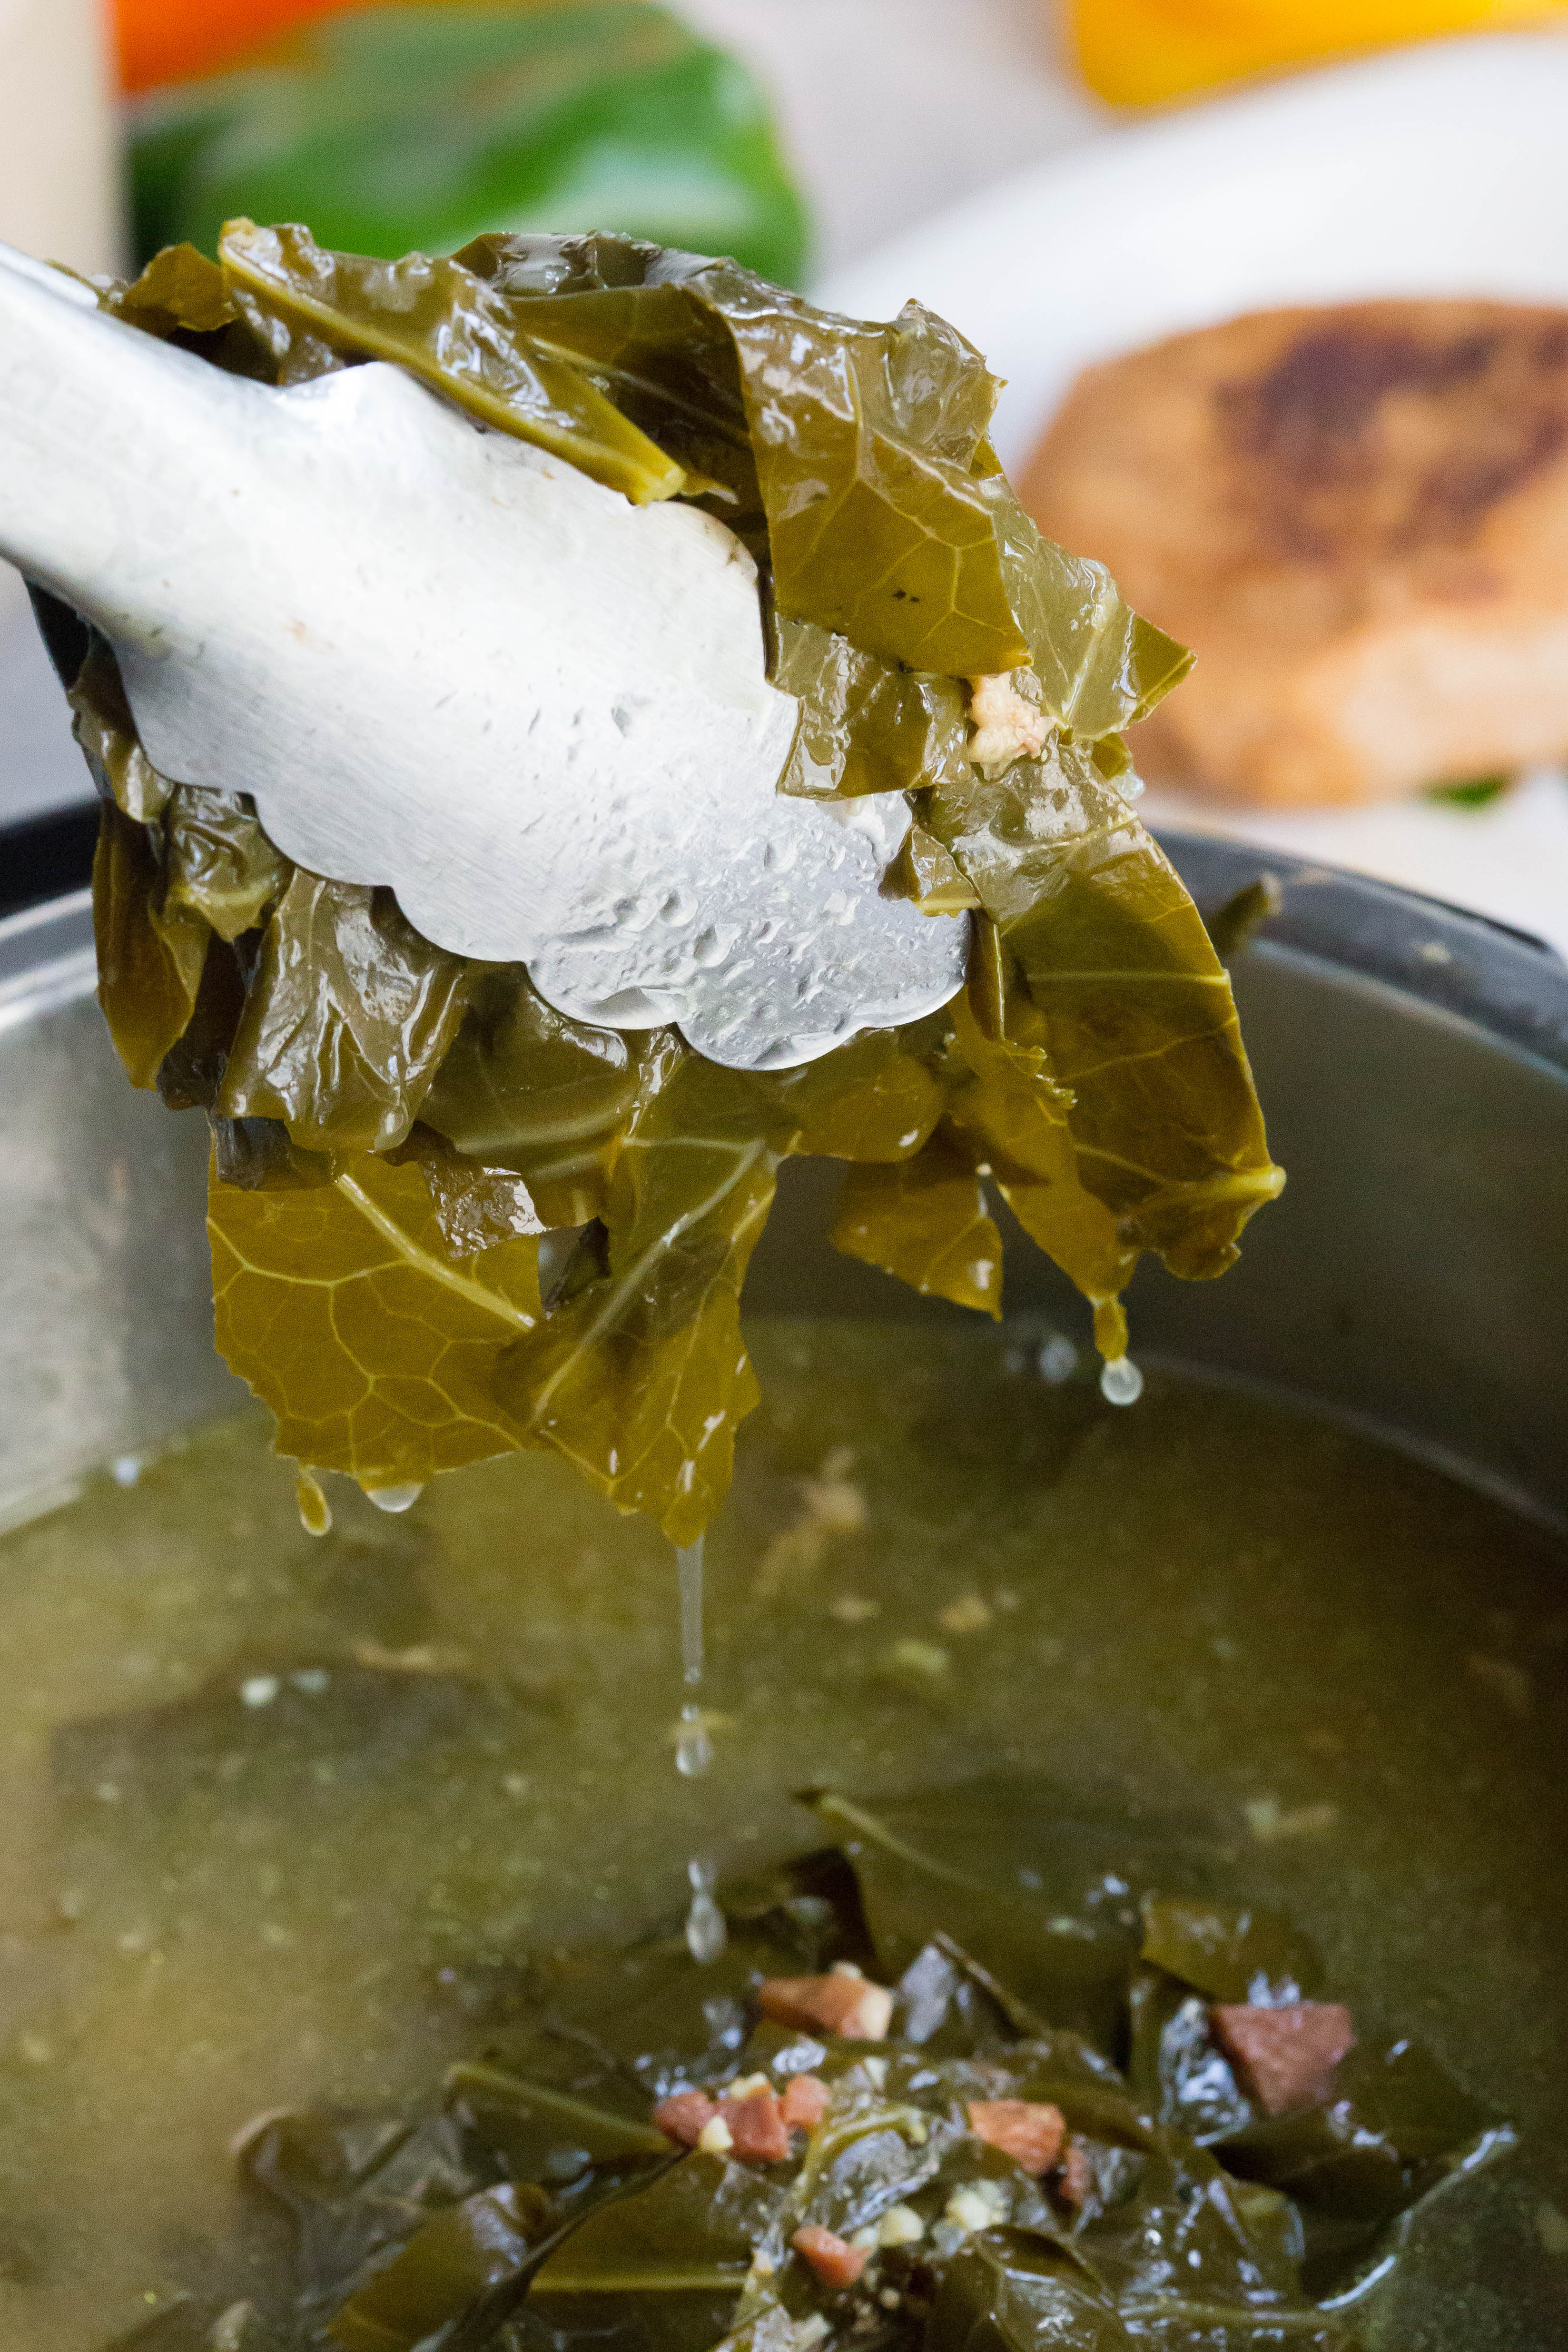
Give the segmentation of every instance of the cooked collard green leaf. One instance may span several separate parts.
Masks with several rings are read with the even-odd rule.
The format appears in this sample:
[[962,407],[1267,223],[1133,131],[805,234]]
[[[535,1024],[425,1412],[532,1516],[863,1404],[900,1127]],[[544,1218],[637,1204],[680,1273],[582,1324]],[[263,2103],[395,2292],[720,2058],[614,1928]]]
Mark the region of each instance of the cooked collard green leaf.
[[[281,1445],[375,1484],[403,1484],[520,1444],[561,1450],[621,1508],[648,1511],[680,1542],[700,1532],[728,1485],[736,1424],[756,1398],[739,1321],[740,1286],[783,1158],[816,1153],[852,1162],[835,1238],[922,1291],[998,1313],[1001,1256],[988,1187],[1092,1301],[1102,1351],[1125,1352],[1120,1295],[1143,1248],[1186,1277],[1220,1272],[1249,1213],[1277,1191],[1226,978],[1186,897],[1119,789],[1128,725],[1180,675],[1186,656],[1127,610],[1103,572],[1044,543],[1011,499],[987,436],[997,384],[966,340],[915,303],[884,327],[832,317],[736,266],[614,236],[486,236],[452,258],[382,261],[325,251],[303,229],[230,223],[216,263],[173,247],[99,299],[124,320],[233,372],[289,384],[373,358],[403,366],[486,425],[532,439],[635,498],[693,497],[740,534],[758,560],[773,675],[801,709],[785,791],[905,794],[915,823],[888,883],[934,916],[977,911],[967,989],[946,1010],[900,1031],[869,1031],[807,1068],[759,1076],[714,1068],[667,1031],[624,1035],[556,1013],[519,967],[470,965],[420,939],[389,894],[298,869],[266,839],[244,794],[172,784],[146,761],[110,652],[97,642],[73,690],[78,729],[106,801],[96,891],[103,1007],[131,1076],[214,1120],[214,1228],[221,1346],[281,1415]],[[1017,669],[1056,728],[1041,756],[982,777],[969,761],[968,681]],[[541,1302],[531,1268],[539,1227],[580,1229],[575,1255]]]
[[448,1257],[421,1169],[364,1153],[351,1158],[331,1181],[308,1190],[243,1190],[213,1178],[209,1200],[219,1350],[269,1406],[278,1422],[277,1448],[315,1466],[342,1470],[370,1488],[413,1484],[528,1442],[528,1433],[498,1400],[495,1370],[507,1349],[540,1322],[536,1240],[510,1239],[460,1266]]
[[1000,1317],[1001,1239],[986,1208],[984,1192],[967,1156],[943,1142],[933,1141],[911,1160],[889,1165],[866,1164],[846,1171],[831,1237],[838,1250],[883,1268],[924,1295],[939,1297]]
[[216,1109],[225,1117],[280,1118],[305,1150],[380,1151],[402,1143],[461,1022],[470,982],[465,961],[432,946],[409,926],[389,892],[325,880],[296,868],[264,936],[257,970],[231,1049]]
[[639,503],[667,499],[683,487],[683,471],[608,401],[581,368],[534,342],[496,302],[488,289],[458,261],[413,255],[395,263],[324,251],[301,226],[265,229],[237,219],[226,225],[219,244],[219,257],[237,308],[274,353],[286,381],[296,333],[345,359],[391,361],[406,368],[496,428],[537,444]]

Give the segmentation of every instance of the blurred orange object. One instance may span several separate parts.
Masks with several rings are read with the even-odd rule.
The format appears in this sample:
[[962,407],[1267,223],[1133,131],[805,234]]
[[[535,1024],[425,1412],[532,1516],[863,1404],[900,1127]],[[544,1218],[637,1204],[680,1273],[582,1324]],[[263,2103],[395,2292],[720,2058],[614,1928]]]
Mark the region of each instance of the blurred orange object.
[[1091,88],[1113,104],[1158,104],[1262,72],[1438,35],[1537,26],[1568,19],[1568,0],[1072,0],[1073,29],[1079,65]]
[[120,87],[128,93],[193,78],[225,68],[268,40],[298,26],[366,0],[113,0]]

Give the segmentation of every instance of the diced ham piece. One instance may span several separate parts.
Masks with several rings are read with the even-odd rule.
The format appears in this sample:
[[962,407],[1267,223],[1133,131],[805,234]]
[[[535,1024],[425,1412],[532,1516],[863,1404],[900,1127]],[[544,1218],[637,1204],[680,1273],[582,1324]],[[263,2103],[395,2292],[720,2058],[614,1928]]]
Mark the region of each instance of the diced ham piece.
[[1349,2009],[1338,2003],[1302,2002],[1272,2007],[1240,2004],[1214,2006],[1210,2012],[1214,2035],[1244,2084],[1270,2116],[1325,2102],[1333,2069],[1355,2042]]
[[790,2155],[790,2133],[779,2096],[768,2086],[724,2099],[720,2113],[730,2132],[733,2156],[743,2161],[775,2162],[785,2159]]
[[785,2124],[792,2129],[813,2130],[822,2119],[831,2105],[831,2095],[828,2085],[812,2074],[799,2074],[790,2079],[783,2095],[782,2112]]
[[844,2038],[876,2041],[885,2037],[892,2018],[893,1992],[866,1979],[859,1971],[841,1965],[827,1975],[797,1979],[768,1979],[759,1986],[758,1999],[764,2016],[799,2031],[823,2032]]
[[699,2090],[690,2090],[668,2096],[655,2107],[652,2119],[655,2126],[676,2145],[689,2148],[695,2148],[706,2126],[718,2116],[718,2107],[706,2094]]
[[1054,2104],[1010,2099],[967,2103],[968,2124],[976,2136],[1008,2155],[1032,2177],[1040,2178],[1055,2165],[1061,2151],[1066,2126],[1061,2110]]
[[833,2232],[818,2225],[803,2225],[794,2232],[790,2242],[822,2282],[831,2288],[849,2288],[856,2284],[863,2272],[868,2257],[866,2249],[853,2247]]
[[1056,2187],[1064,2200],[1076,2209],[1082,2208],[1093,2185],[1093,2173],[1088,2152],[1081,2143],[1071,2142],[1063,2152],[1057,2169]]

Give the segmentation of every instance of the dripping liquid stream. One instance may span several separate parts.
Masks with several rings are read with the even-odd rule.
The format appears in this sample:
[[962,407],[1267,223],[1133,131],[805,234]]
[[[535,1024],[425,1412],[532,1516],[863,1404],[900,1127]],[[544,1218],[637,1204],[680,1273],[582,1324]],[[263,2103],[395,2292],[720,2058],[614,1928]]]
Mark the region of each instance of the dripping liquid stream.
[[[704,1541],[700,1535],[693,1544],[677,1549],[683,1698],[675,1756],[676,1769],[685,1778],[705,1775],[712,1764],[713,1749],[699,1700],[705,1664],[703,1609],[704,1600]],[[712,1893],[717,1867],[711,1858],[696,1854],[688,1862],[687,1872],[692,1895],[685,1924],[685,1941],[694,1958],[704,1964],[717,1959],[726,1946],[726,1923]]]

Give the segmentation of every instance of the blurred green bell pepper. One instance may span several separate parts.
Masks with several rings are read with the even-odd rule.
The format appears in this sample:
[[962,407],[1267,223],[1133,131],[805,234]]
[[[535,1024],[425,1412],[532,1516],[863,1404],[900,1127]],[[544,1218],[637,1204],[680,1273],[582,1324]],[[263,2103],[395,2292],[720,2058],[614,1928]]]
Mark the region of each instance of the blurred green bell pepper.
[[308,221],[328,246],[376,256],[452,251],[484,231],[610,229],[685,249],[732,256],[778,283],[799,284],[806,258],[808,215],[778,146],[766,99],[746,68],[647,0],[492,0],[492,5],[387,6],[327,19],[244,70],[148,94],[131,109],[130,142],[134,234],[140,259],[184,238],[210,252],[226,217]]

